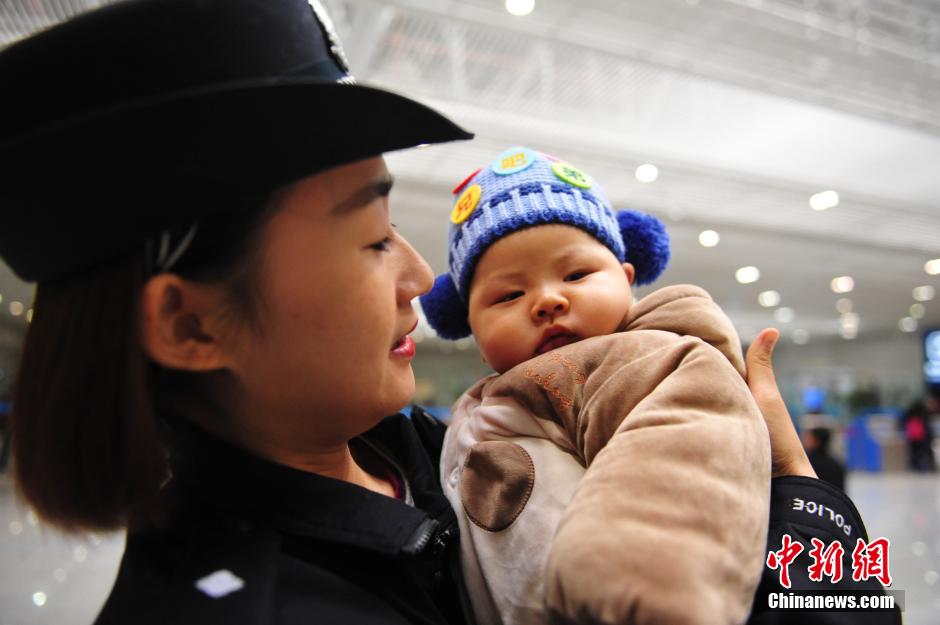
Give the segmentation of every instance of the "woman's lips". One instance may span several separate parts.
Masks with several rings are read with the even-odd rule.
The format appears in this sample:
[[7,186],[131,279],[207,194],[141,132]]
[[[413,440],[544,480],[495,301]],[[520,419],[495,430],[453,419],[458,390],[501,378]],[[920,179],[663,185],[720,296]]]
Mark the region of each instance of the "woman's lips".
[[399,341],[391,351],[392,355],[401,357],[410,358],[414,356],[416,351],[415,344],[411,337],[406,335]]
[[398,340],[392,347],[391,352],[393,355],[403,357],[410,358],[414,356],[416,351],[415,344],[409,335],[412,332],[417,328],[418,322],[416,319],[415,322],[405,335]]
[[577,335],[570,333],[562,333],[558,334],[555,334],[542,342],[537,348],[535,353],[539,355],[563,346],[571,344],[580,340],[580,339]]

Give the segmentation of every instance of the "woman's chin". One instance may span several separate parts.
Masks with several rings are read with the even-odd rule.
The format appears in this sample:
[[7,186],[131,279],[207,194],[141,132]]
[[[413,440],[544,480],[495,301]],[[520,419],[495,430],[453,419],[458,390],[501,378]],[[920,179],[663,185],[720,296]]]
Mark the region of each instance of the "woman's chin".
[[389,415],[394,414],[400,411],[411,403],[413,399],[416,385],[413,371],[409,363],[407,366],[407,371],[397,372],[392,388],[389,388],[386,397],[386,401],[383,401],[384,415]]

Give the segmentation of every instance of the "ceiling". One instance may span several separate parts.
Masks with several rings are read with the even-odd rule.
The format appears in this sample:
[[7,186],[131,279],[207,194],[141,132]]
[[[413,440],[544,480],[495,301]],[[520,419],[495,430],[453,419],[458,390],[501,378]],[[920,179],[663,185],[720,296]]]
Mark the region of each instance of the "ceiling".
[[[396,223],[439,272],[445,269],[445,237],[454,184],[512,144],[524,144],[565,158],[600,181],[616,206],[650,211],[667,223],[673,242],[673,261],[657,285],[689,281],[705,286],[728,312],[745,338],[765,325],[778,325],[787,334],[841,340],[837,299],[848,296],[859,319],[859,335],[900,333],[898,321],[909,314],[914,286],[933,285],[940,294],[940,277],[926,274],[924,262],[940,256],[940,4],[935,0],[536,0],[535,10],[525,18],[509,15],[500,0],[326,0],[358,81],[401,91],[440,109],[477,134],[473,142],[420,149],[389,155],[389,164],[398,180],[393,198]],[[74,0],[0,0],[0,45],[89,6],[103,3]],[[775,322],[774,309],[759,306],[757,293],[773,288],[795,313],[792,322]],[[825,211],[813,211],[807,202],[813,193],[836,189],[841,203]],[[940,299],[926,302],[919,328],[940,327]],[[29,288],[12,282],[8,272],[1,272],[0,294],[28,298]],[[856,289],[845,296],[832,293],[829,281],[842,274],[854,277]],[[734,279],[736,268],[757,265],[762,276],[755,284],[740,285]],[[653,183],[639,183],[633,172],[642,163],[656,164],[660,175]],[[721,236],[716,248],[701,247],[697,234],[708,227]]]

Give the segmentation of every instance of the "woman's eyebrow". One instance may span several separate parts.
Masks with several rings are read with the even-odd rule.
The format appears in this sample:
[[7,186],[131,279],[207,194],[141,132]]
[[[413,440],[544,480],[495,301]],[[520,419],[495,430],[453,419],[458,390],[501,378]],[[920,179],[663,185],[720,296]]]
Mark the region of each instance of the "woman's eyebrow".
[[340,215],[348,213],[364,207],[378,197],[386,197],[390,192],[395,181],[391,175],[387,174],[378,180],[372,182],[352,194],[346,199],[340,202],[330,210],[330,215]]

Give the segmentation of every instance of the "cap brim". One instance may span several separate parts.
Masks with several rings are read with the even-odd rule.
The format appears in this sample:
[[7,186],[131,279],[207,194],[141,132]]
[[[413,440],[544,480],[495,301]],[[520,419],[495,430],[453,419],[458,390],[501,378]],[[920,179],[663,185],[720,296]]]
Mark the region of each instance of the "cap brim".
[[[76,120],[0,145],[0,211],[6,216],[0,229],[0,246],[9,265],[25,280],[52,278],[54,261],[35,266],[37,243],[64,254],[94,262],[132,246],[155,226],[226,209],[226,198],[253,197],[313,173],[391,151],[420,145],[467,139],[473,136],[439,113],[415,101],[384,90],[357,85],[300,81],[237,85],[209,92],[194,93]],[[98,248],[89,258],[88,245]]]

